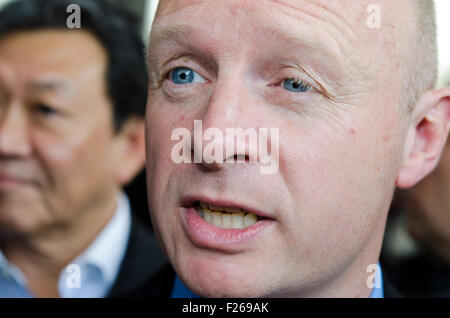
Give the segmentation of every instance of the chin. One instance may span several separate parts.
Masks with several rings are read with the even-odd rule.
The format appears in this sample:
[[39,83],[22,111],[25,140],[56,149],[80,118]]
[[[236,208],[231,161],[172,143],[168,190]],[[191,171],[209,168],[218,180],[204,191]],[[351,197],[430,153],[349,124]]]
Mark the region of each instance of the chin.
[[204,297],[213,298],[249,298],[260,297],[265,294],[264,286],[266,281],[262,278],[262,274],[245,265],[241,262],[236,262],[233,255],[223,255],[225,256],[209,257],[188,257],[185,262],[181,262],[175,269],[182,281],[196,294]]
[[33,220],[33,218],[25,215],[20,216],[20,213],[15,214],[11,213],[7,215],[2,211],[0,214],[0,232],[3,232],[5,234],[24,235],[32,233],[38,228],[38,222]]
[[[248,281],[232,281],[216,280],[205,278],[205,280],[193,279],[187,281],[187,285],[194,293],[203,297],[210,298],[254,298],[261,297],[262,293],[257,289],[259,288],[254,288],[255,285]],[[251,290],[246,286],[252,286]]]
[[26,235],[30,234],[34,232],[44,225],[48,218],[44,211],[40,209],[30,209],[29,205],[18,204],[15,202],[0,202],[0,232],[7,233],[15,234]]

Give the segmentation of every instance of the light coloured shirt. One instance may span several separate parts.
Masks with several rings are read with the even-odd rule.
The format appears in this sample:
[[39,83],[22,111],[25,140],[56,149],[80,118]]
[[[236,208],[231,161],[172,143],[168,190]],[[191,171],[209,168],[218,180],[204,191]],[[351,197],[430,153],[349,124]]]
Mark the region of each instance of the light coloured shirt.
[[[78,256],[61,271],[58,282],[58,291],[61,298],[96,298],[105,297],[115,281],[125,254],[131,229],[131,214],[129,201],[126,195],[122,193],[119,197],[116,210],[112,218],[95,239],[83,253]],[[19,268],[8,261],[0,249],[0,297],[34,297],[27,287],[26,278]]]
[[370,295],[369,298],[384,298],[383,278],[382,271],[380,264],[379,262],[377,265],[375,276],[374,286]]

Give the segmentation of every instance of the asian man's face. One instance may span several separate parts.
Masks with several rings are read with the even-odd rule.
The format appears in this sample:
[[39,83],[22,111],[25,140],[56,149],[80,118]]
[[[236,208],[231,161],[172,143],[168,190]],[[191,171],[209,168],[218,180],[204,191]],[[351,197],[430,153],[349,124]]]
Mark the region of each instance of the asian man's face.
[[[369,296],[370,290],[366,285],[368,264],[377,262],[387,212],[402,161],[407,124],[406,112],[398,105],[402,99],[401,76],[396,56],[389,58],[401,32],[384,34],[367,26],[367,3],[303,1],[213,1],[168,1],[161,2],[152,33],[149,58],[151,82],[147,110],[147,161],[150,209],[157,233],[171,262],[183,281],[195,292],[205,296],[234,296],[333,295],[330,290],[342,296]],[[201,120],[203,129],[216,128],[225,134],[226,128],[279,128],[278,171],[272,174],[261,174],[260,163],[175,163],[171,154],[176,141],[170,139],[175,128],[185,127],[194,135],[194,120]],[[241,221],[237,208],[258,216],[255,224],[245,222],[237,229],[227,223],[229,218]],[[223,212],[214,214],[221,226],[205,219],[208,209]],[[400,2],[385,12],[408,10],[407,2]],[[338,289],[345,285],[355,287],[356,295]],[[194,154],[200,147],[193,139],[191,149]],[[398,16],[393,28],[405,22]],[[232,156],[249,155],[235,152]],[[385,17],[391,24],[389,13]]]
[[120,137],[114,134],[112,104],[107,93],[105,76],[108,58],[106,52],[95,37],[86,32],[69,32],[65,30],[40,30],[13,33],[0,39],[0,232],[5,236],[9,231],[13,235],[42,235],[62,231],[68,235],[70,229],[82,227],[86,234],[88,229],[104,224],[105,220],[104,210],[113,211],[120,182],[118,176],[121,168],[118,162]]

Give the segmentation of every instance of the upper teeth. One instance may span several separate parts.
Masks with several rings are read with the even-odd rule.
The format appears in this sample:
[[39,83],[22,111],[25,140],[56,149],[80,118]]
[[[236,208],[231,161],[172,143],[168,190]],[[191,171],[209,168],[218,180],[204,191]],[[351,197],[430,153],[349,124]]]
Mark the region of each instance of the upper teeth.
[[223,207],[211,205],[207,205],[201,202],[197,210],[202,217],[209,223],[222,228],[243,228],[248,227],[254,224],[258,221],[258,217],[252,213],[245,213],[242,209],[234,207]]

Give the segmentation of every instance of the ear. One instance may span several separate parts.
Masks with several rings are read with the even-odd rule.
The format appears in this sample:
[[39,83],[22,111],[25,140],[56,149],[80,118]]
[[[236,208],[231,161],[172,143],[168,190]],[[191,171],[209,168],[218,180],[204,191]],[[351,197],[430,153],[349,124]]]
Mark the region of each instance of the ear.
[[411,115],[402,166],[396,181],[397,186],[401,188],[408,188],[413,186],[430,173],[436,166],[438,162],[443,148],[446,142],[450,127],[450,87],[446,87],[438,90],[428,91],[420,97]]
[[142,118],[133,117],[127,120],[123,125],[121,129],[117,134],[116,139],[116,143],[114,151],[115,153],[115,163],[116,181],[120,186],[124,186],[130,182],[141,170],[144,166],[145,160],[145,130],[144,119]]

